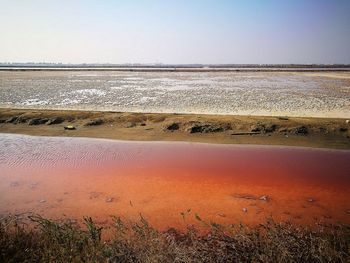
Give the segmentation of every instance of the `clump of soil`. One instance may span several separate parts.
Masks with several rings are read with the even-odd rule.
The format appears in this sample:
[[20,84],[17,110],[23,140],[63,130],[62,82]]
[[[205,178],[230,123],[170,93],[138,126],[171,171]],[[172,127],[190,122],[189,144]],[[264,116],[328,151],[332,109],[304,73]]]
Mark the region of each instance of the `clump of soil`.
[[172,131],[179,130],[180,128],[180,124],[175,122],[172,123],[165,126],[165,128],[166,131]]
[[299,126],[289,129],[288,131],[297,135],[307,135],[309,132],[308,128],[306,126],[302,125],[303,126]]
[[271,123],[263,124],[259,123],[251,126],[251,132],[256,132],[267,133],[271,133],[275,131],[276,131],[279,126],[275,124]]
[[49,119],[47,118],[32,118],[34,119],[30,119],[28,122],[28,125],[41,125],[46,123],[46,121],[47,123]]
[[102,118],[99,118],[91,120],[84,124],[86,126],[95,126],[100,125],[104,123],[104,120]]
[[50,125],[59,124],[63,123],[65,121],[64,118],[60,117],[52,117],[54,118],[50,118],[46,123],[46,125]]
[[211,123],[196,123],[192,125],[186,130],[190,133],[209,133],[222,132],[231,129],[231,127],[229,124]]

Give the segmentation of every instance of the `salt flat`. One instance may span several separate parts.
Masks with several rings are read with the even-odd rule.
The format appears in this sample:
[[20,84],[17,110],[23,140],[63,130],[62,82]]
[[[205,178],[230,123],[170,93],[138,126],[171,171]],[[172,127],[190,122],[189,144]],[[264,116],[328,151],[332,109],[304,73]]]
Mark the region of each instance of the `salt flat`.
[[0,71],[0,107],[17,108],[64,109],[140,112],[215,114],[276,116],[281,115],[305,117],[339,117],[346,118],[350,116],[350,72],[145,72],[89,71],[66,71],[62,72],[50,71],[18,71],[14,72]]

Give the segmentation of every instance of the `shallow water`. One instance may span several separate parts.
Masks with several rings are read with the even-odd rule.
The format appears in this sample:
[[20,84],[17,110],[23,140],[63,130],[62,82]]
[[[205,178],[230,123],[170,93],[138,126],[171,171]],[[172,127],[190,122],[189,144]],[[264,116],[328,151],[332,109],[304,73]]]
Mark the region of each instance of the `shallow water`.
[[[33,212],[56,219],[66,217],[80,219],[86,215],[93,216],[99,223],[106,223],[110,215],[119,215],[132,219],[139,219],[139,212],[157,227],[164,228],[171,226],[181,227],[185,225],[180,213],[192,209],[185,217],[186,223],[194,223],[195,212],[205,220],[211,220],[221,223],[235,223],[242,222],[254,225],[271,216],[277,220],[289,220],[302,224],[311,224],[316,221],[350,223],[350,151],[329,150],[268,146],[216,145],[192,143],[142,142],[116,141],[96,139],[53,137],[39,137],[19,135],[0,134],[0,214],[12,213]],[[263,196],[268,196],[267,200],[259,200]]]
[[129,72],[103,71],[76,71],[54,72],[47,71],[33,72],[10,72],[2,71],[0,75],[0,107],[11,107],[59,109],[107,110],[116,111],[197,113],[216,114],[267,115],[309,116],[330,117],[348,117],[350,113],[350,73],[321,73],[253,72]]

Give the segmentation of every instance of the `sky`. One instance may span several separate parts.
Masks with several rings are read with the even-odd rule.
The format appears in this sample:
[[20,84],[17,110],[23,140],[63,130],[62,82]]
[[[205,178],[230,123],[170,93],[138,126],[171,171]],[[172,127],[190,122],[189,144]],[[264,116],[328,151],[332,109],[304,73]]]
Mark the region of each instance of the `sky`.
[[341,63],[350,64],[350,0],[344,0],[128,0],[0,0],[0,62],[45,62],[78,63],[159,63],[182,64],[200,63],[205,64],[252,64],[309,63],[326,64]]

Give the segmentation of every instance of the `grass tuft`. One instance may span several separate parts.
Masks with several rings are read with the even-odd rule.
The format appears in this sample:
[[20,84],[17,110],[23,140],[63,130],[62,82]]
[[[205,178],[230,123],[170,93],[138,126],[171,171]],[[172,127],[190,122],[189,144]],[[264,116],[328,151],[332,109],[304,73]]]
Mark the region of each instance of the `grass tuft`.
[[[207,229],[206,233],[200,232],[193,226],[188,226],[186,231],[180,231],[172,227],[166,231],[160,231],[152,227],[141,214],[138,222],[127,222],[118,217],[113,217],[113,228],[107,230],[96,224],[91,217],[84,217],[82,226],[68,220],[64,222],[56,222],[37,215],[22,216],[10,216],[0,219],[0,262],[163,262],[350,262],[350,227],[342,224],[332,225],[317,224],[311,228],[298,226],[286,222],[278,223],[271,219],[255,228],[250,228],[242,224],[224,226],[214,222],[206,222],[195,213],[195,218],[204,224]],[[101,238],[103,231],[111,231],[109,241]]]

